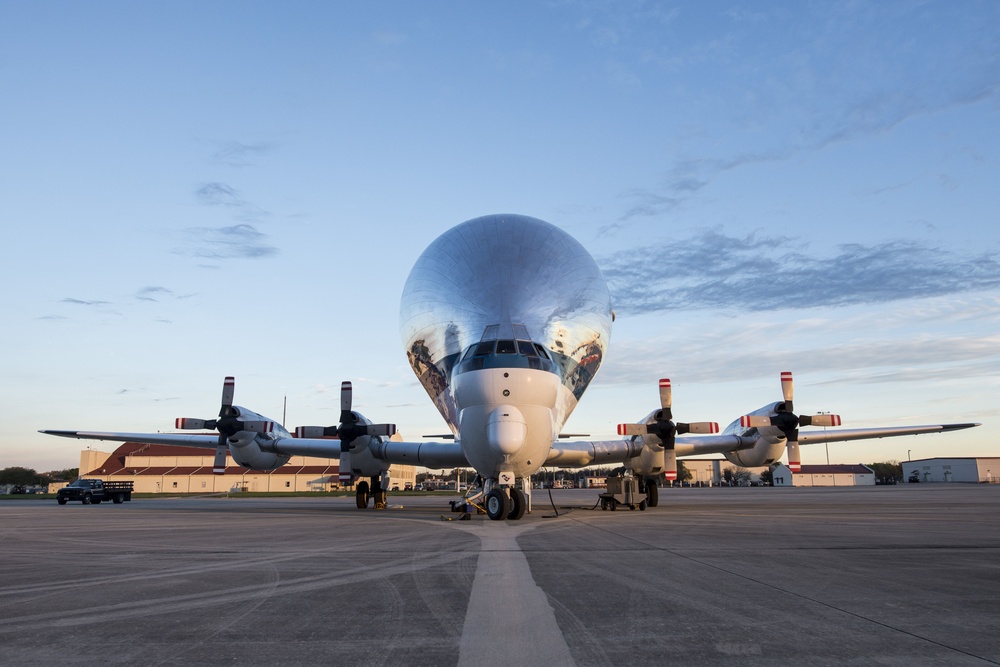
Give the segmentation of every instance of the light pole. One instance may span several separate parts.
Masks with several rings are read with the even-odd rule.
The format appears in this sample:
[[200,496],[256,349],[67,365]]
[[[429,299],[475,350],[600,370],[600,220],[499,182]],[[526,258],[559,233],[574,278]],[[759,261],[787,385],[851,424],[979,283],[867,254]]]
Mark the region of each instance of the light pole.
[[910,461],[912,460],[911,453],[912,450],[909,450],[908,448],[908,459],[906,460]]

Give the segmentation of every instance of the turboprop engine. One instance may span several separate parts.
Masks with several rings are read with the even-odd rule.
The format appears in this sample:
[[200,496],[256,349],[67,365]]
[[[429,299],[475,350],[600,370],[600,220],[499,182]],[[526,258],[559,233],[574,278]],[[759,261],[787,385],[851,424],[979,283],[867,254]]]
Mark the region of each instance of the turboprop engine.
[[217,474],[224,474],[226,466],[226,458],[227,448],[236,463],[244,467],[256,470],[271,470],[284,465],[290,457],[261,447],[261,442],[266,442],[289,434],[283,427],[261,415],[239,406],[234,405],[235,381],[232,376],[227,376],[224,381],[221,405],[218,419],[180,418],[175,419],[175,428],[182,430],[191,430],[212,429],[217,430],[219,434],[213,470]]
[[263,450],[253,434],[241,434],[237,438],[228,440],[230,454],[235,462],[243,467],[255,470],[273,470],[287,463],[290,456]]
[[757,431],[759,438],[752,447],[724,454],[728,461],[747,467],[752,467],[768,465],[780,459],[786,448],[788,452],[788,466],[794,472],[799,472],[801,465],[799,442],[799,426],[840,426],[842,422],[839,415],[824,413],[812,415],[796,415],[793,408],[794,386],[792,372],[784,371],[780,377],[783,401],[777,402],[742,417],[725,430],[746,437]]

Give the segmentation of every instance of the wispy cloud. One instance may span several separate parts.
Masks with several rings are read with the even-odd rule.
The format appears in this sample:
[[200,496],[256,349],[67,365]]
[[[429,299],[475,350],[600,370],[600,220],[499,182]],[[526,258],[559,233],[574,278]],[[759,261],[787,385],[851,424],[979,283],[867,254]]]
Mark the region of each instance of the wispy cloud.
[[68,297],[60,300],[61,303],[66,303],[75,305],[79,305],[91,307],[98,306],[110,305],[111,302],[99,300],[84,300]]
[[828,384],[944,380],[966,377],[995,377],[1000,371],[1000,338],[923,337],[860,341],[847,344],[814,344],[804,349],[788,350],[775,341],[790,338],[777,325],[770,330],[758,330],[744,337],[742,346],[735,345],[731,336],[689,336],[668,346],[661,340],[617,345],[599,377],[603,384],[636,384],[650,381],[650,367],[670,368],[671,376],[681,378],[687,383],[725,382],[740,378],[771,377],[777,369],[794,365],[797,372],[813,374],[832,374],[831,378],[819,383]]
[[807,319],[797,312],[773,313],[760,317],[729,317],[721,314],[695,313],[674,320],[670,326],[659,326],[645,337],[616,342],[598,379],[610,384],[650,382],[650,368],[668,369],[671,376],[688,383],[723,382],[738,379],[773,376],[780,367],[814,375],[814,381],[825,384],[872,383],[995,376],[1000,375],[1000,336],[991,333],[975,334],[969,331],[995,331],[1000,318],[1000,298],[987,294],[964,297],[952,296],[880,305],[876,316],[870,308],[859,307],[828,313],[811,312]]
[[239,192],[227,184],[219,182],[211,182],[200,185],[195,193],[196,197],[201,204],[208,206],[217,206],[230,208],[237,219],[247,222],[255,222],[267,217],[269,213],[241,196]]
[[137,291],[134,297],[138,300],[153,302],[158,302],[160,299],[156,297],[163,297],[173,295],[172,291],[164,287],[156,286],[147,286]]
[[187,229],[188,241],[184,247],[175,251],[179,254],[211,259],[257,259],[266,258],[277,254],[278,249],[268,242],[268,236],[256,230],[253,226],[246,224],[215,228],[201,227]]
[[227,141],[219,144],[216,151],[209,157],[213,162],[233,167],[247,167],[255,165],[254,159],[271,151],[273,147],[267,143],[246,144],[238,141]]
[[[888,133],[908,121],[994,100],[1000,92],[1000,71],[996,66],[998,41],[987,20],[975,25],[968,12],[942,5],[930,8],[918,3],[885,4],[859,12],[853,5],[820,5],[803,12],[777,8],[750,15],[742,11],[722,12],[727,18],[706,38],[664,40],[630,20],[631,32],[649,48],[643,60],[653,66],[641,70],[644,79],[671,82],[679,75],[712,64],[712,88],[685,90],[692,117],[677,119],[694,129],[688,136],[678,139],[663,156],[661,168],[648,183],[621,191],[625,204],[616,222],[601,229],[602,234],[615,233],[640,218],[666,215],[705,193],[705,189],[727,172],[766,163],[785,161],[830,147]],[[685,11],[683,19],[690,21],[700,12]],[[768,35],[773,42],[768,49],[759,48]]]
[[719,231],[708,230],[687,239],[674,239],[669,243],[620,252],[599,259],[617,310],[635,313],[714,308],[745,312],[874,303],[1000,288],[1000,257],[996,251],[962,254],[900,240],[871,245],[849,244],[837,246],[834,256],[808,255],[791,239],[752,234],[742,238],[728,236]]

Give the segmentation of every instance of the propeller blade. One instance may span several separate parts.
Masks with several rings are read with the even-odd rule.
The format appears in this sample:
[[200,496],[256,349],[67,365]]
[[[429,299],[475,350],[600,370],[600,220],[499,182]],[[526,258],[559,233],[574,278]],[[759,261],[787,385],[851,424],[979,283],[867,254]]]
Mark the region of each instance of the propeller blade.
[[659,384],[660,403],[662,408],[665,410],[671,409],[672,405],[672,391],[670,379],[660,379]]
[[[351,412],[352,408],[352,383],[349,381],[343,381],[341,391],[341,410],[342,414]],[[347,421],[342,415],[341,421]]]
[[227,376],[224,381],[224,384],[222,396],[222,405],[224,408],[232,406],[234,397],[235,385],[235,379],[231,376]]
[[[695,422],[693,423],[684,424],[682,423],[677,425],[677,432],[680,433],[703,434],[716,434],[720,431],[718,422]],[[683,431],[682,427],[686,427]]]
[[208,420],[192,418],[177,418],[175,421],[175,428],[181,430],[191,430],[214,429],[216,425],[216,420]]
[[801,471],[801,465],[800,448],[798,442],[790,440],[786,445],[786,449],[788,454],[788,467],[793,473],[797,473]]
[[238,423],[238,427],[243,431],[248,431],[256,433],[269,433],[273,431],[276,423],[272,421],[243,421]]
[[664,473],[667,480],[672,482],[677,479],[677,462],[676,451],[673,449],[668,449],[664,451]]
[[300,426],[295,429],[294,433],[294,437],[299,438],[334,438],[338,437],[338,427],[334,426],[322,427],[324,426]]
[[216,448],[216,452],[213,467],[213,474],[224,474],[226,465],[227,450],[226,437],[220,434],[219,443]]
[[791,372],[786,371],[781,373],[781,385],[783,397],[786,404],[786,412],[793,412],[794,386],[793,378]]
[[769,426],[771,425],[771,419],[769,416],[761,415],[746,415],[741,418],[740,423],[742,428],[759,428]]
[[372,424],[365,427],[368,436],[393,436],[396,432],[396,428],[395,424]]
[[630,423],[628,424],[619,424],[617,430],[618,434],[622,436],[627,436],[646,435],[648,431],[647,425],[643,424]]
[[342,447],[338,466],[339,470],[339,477],[341,485],[348,485],[352,483],[354,478],[350,465],[350,453],[346,448]]
[[821,415],[799,416],[800,426],[806,426],[810,425],[827,427],[828,426],[842,426],[842,421],[840,415],[826,414],[819,414]]

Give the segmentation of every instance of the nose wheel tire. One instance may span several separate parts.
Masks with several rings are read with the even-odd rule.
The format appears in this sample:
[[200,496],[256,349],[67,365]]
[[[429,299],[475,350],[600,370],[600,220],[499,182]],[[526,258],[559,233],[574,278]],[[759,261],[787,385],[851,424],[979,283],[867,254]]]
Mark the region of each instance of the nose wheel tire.
[[505,518],[510,514],[511,508],[511,503],[506,493],[500,488],[493,488],[486,497],[486,509],[488,517],[492,520],[501,520]]

